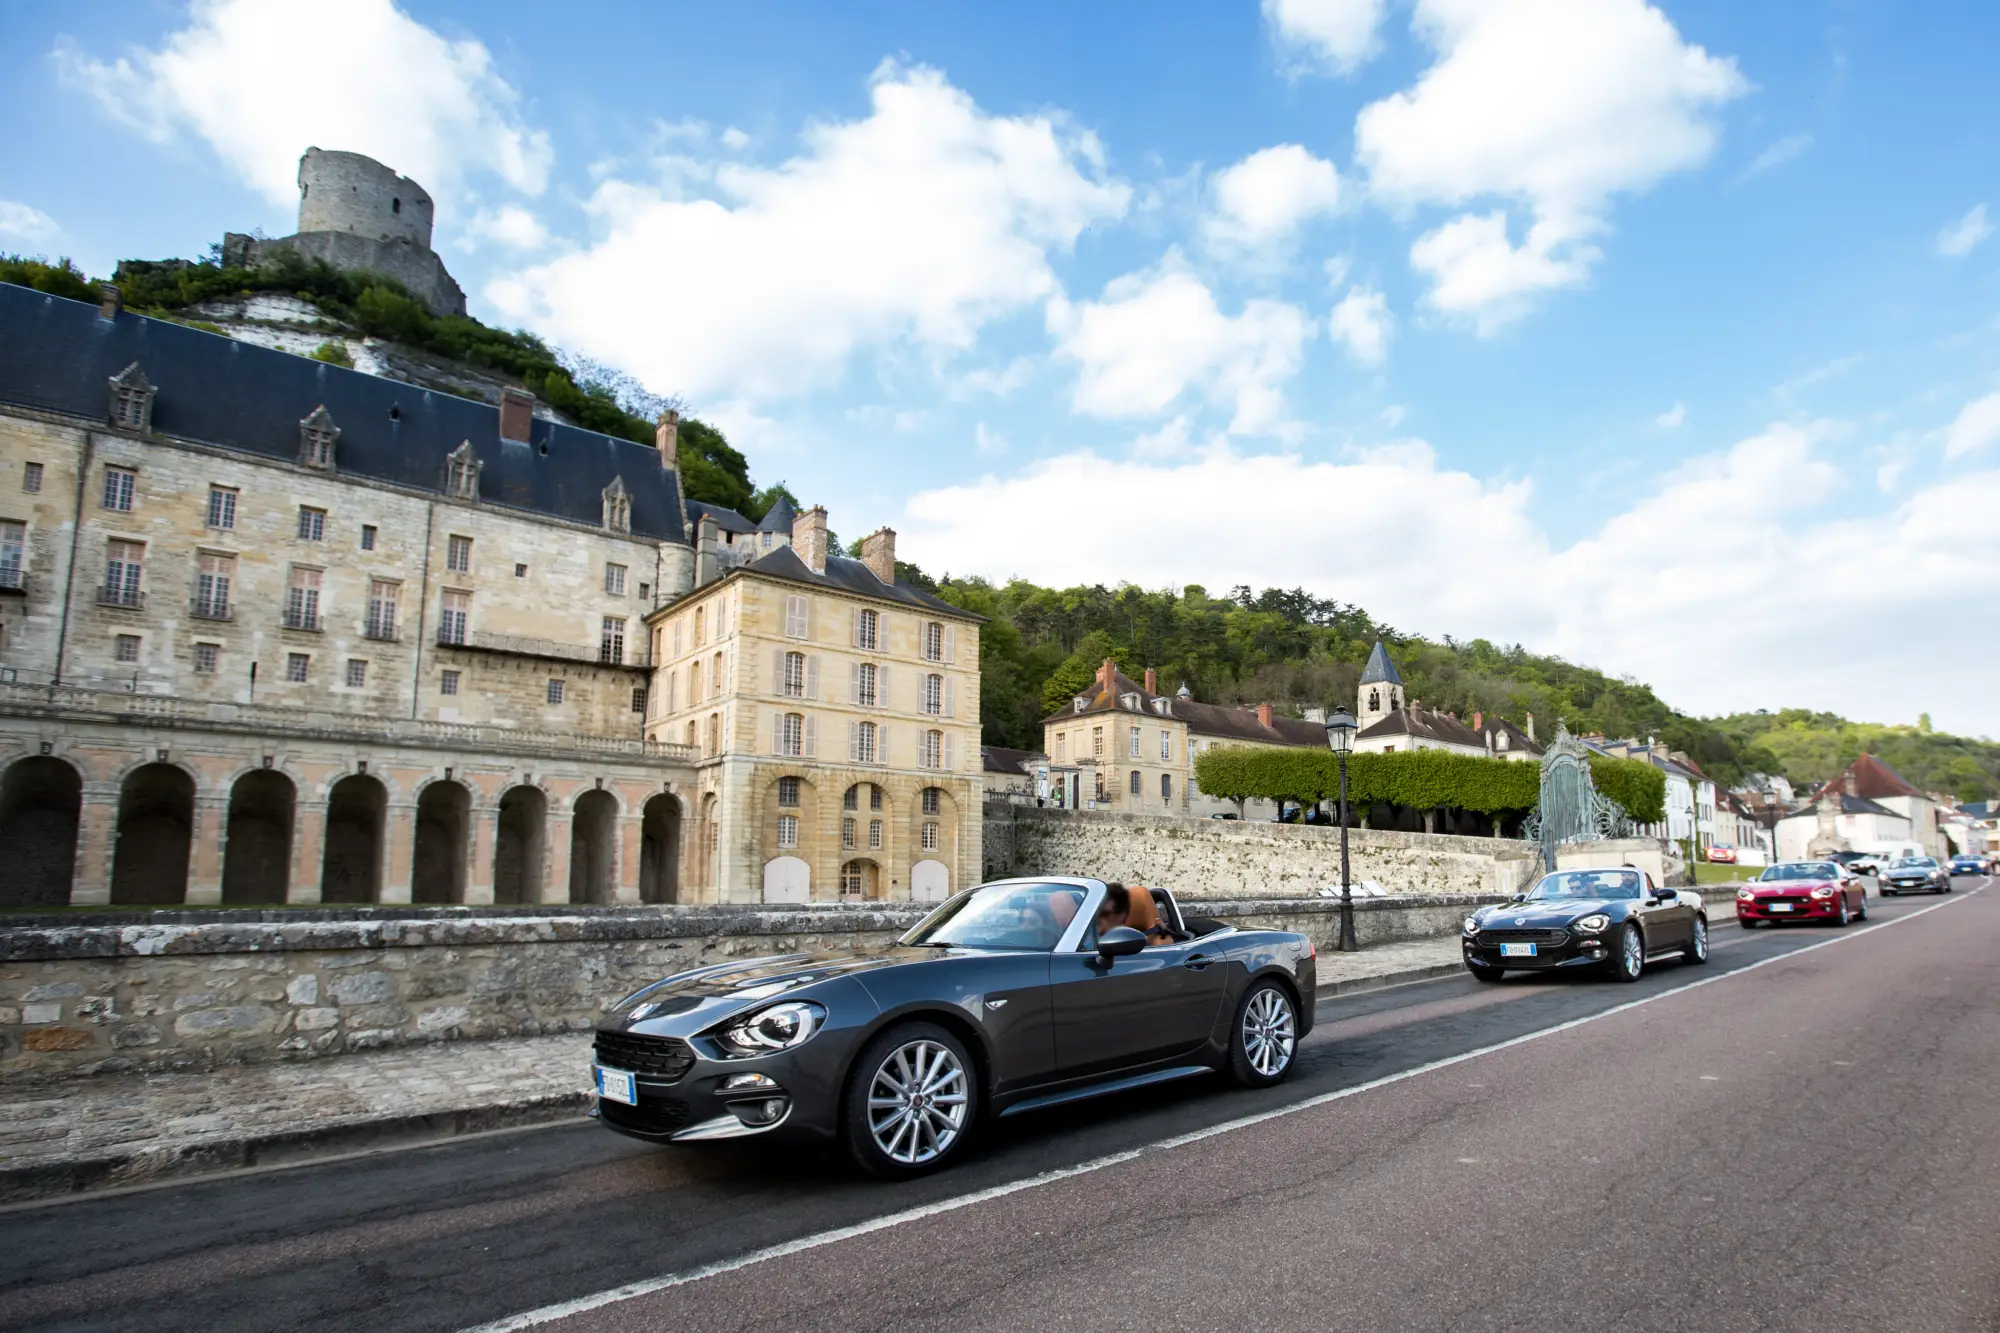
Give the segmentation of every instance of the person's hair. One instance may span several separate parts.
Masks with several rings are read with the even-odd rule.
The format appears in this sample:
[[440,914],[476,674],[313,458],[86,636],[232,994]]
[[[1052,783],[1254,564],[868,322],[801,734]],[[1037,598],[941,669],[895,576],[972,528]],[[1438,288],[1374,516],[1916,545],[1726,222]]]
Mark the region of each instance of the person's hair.
[[1113,906],[1120,915],[1130,914],[1130,893],[1122,883],[1107,883],[1106,905]]

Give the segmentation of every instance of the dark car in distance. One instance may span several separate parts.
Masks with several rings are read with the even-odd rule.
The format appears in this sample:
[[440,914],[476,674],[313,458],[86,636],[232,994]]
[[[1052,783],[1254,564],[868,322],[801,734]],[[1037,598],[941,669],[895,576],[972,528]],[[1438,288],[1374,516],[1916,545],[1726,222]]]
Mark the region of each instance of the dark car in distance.
[[1767,867],[1756,880],[1738,890],[1736,909],[1739,924],[1744,930],[1781,922],[1810,920],[1845,927],[1850,921],[1867,919],[1866,887],[1854,875],[1843,873],[1842,866],[1830,859],[1813,861],[1783,862]]
[[1951,874],[1948,868],[1932,857],[1907,857],[1890,861],[1879,870],[1880,892],[1885,895],[1919,892],[1948,893],[1952,891]]
[[1646,872],[1630,867],[1559,869],[1510,902],[1479,909],[1462,924],[1462,951],[1467,970],[1480,981],[1499,981],[1509,971],[1548,971],[1584,968],[1606,970],[1619,981],[1636,981],[1648,964],[1679,957],[1695,965],[1708,961],[1708,923],[1700,894],[1656,886]]
[[788,955],[710,966],[664,979],[621,1000],[597,1028],[593,1069],[600,1123],[630,1136],[664,1144],[761,1137],[780,1143],[841,1143],[861,1166],[882,1177],[908,1176],[935,1169],[959,1154],[982,1120],[1219,1070],[1253,1088],[1274,1085],[1290,1075],[1298,1044],[1313,1026],[1317,951],[1305,935],[1184,918],[1170,893],[1133,887],[1123,913],[1105,881],[1046,876],[987,884],[951,897],[889,948],[841,955]]

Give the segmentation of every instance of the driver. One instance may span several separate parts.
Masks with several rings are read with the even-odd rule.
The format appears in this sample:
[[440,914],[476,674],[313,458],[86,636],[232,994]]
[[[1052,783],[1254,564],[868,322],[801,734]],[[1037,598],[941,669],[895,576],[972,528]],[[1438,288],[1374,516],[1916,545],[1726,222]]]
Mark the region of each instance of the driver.
[[1174,942],[1176,936],[1160,920],[1150,892],[1139,885],[1129,889],[1120,883],[1107,884],[1106,897],[1099,910],[1096,923],[1099,935],[1118,926],[1129,926],[1140,931],[1145,937],[1149,946]]

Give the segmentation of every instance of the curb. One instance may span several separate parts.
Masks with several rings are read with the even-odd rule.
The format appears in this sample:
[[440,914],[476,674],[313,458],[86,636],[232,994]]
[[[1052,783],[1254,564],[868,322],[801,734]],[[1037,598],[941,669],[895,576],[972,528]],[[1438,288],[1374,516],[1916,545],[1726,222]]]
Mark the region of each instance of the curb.
[[1380,989],[1412,982],[1435,979],[1465,973],[1465,966],[1461,960],[1410,968],[1342,981],[1335,981],[1318,985],[1315,997],[1322,999]]
[[551,1123],[584,1115],[593,1099],[583,1091],[550,1094],[500,1104],[357,1119],[326,1126],[228,1138],[212,1138],[65,1161],[0,1168],[0,1205],[57,1200],[84,1193],[146,1184],[177,1177],[191,1178],[242,1169],[307,1163],[322,1157],[396,1147],[413,1147],[482,1132]]

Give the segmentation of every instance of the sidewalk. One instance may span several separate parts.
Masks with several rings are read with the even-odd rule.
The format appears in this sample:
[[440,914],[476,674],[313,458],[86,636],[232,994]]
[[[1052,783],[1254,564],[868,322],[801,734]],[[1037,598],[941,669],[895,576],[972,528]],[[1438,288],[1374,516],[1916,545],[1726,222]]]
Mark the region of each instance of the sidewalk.
[[[590,1033],[547,1037],[442,1043],[289,1063],[230,1067],[211,1072],[105,1076],[8,1095],[0,1104],[0,1203],[46,1198],[161,1179],[306,1160],[346,1152],[435,1141],[486,1130],[579,1118],[590,1108]],[[1321,997],[1448,975],[1461,969],[1456,935],[1428,940],[1381,945],[1350,955],[1323,952],[1317,961]]]

